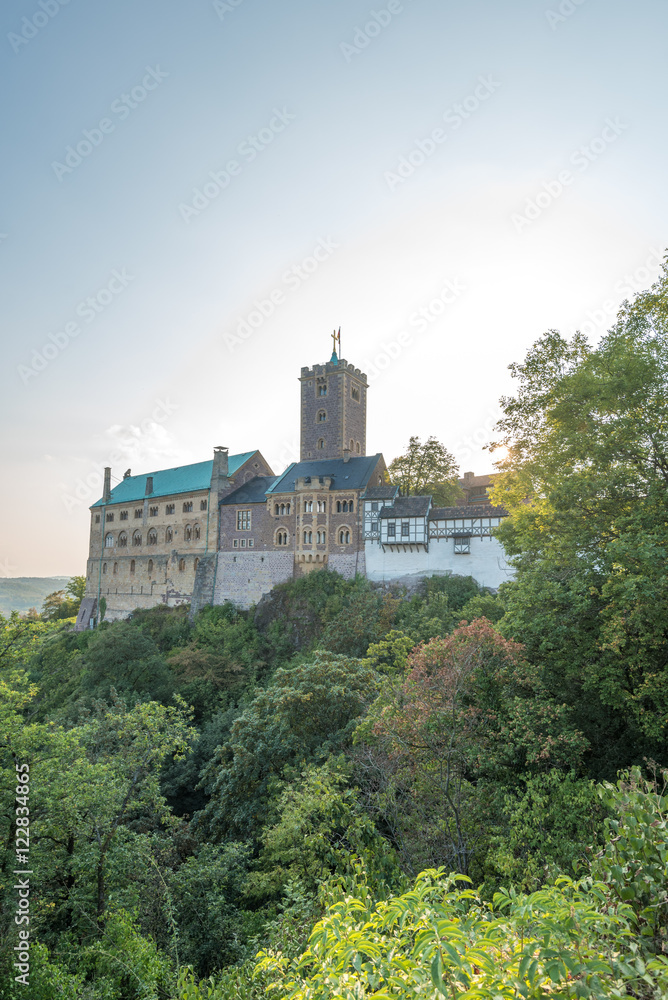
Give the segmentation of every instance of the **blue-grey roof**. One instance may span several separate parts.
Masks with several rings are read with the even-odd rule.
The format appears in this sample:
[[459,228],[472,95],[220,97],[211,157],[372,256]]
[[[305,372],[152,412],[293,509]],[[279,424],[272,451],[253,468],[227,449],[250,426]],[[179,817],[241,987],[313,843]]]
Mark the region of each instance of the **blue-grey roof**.
[[401,496],[397,497],[391,506],[384,506],[380,512],[380,518],[405,517],[413,517],[426,516],[431,506],[431,496]]
[[262,503],[266,503],[266,495],[271,486],[276,482],[279,477],[273,476],[256,476],[231,493],[224,497],[220,502],[221,505]]
[[[213,460],[207,461],[125,478],[111,490],[111,499],[107,502],[112,504],[137,502],[147,496],[153,498],[210,489]],[[228,457],[228,475],[233,475],[256,452],[252,451]],[[148,476],[153,476],[153,491],[146,495],[146,481]],[[96,507],[104,505],[104,499],[101,499],[91,506]]]
[[328,477],[332,479],[332,489],[343,490],[365,488],[378,463],[382,456],[377,454],[372,456],[352,457],[346,462],[342,459],[328,459],[304,461],[290,465],[267,492],[271,494],[294,492],[296,479],[310,478],[316,483],[319,477]]

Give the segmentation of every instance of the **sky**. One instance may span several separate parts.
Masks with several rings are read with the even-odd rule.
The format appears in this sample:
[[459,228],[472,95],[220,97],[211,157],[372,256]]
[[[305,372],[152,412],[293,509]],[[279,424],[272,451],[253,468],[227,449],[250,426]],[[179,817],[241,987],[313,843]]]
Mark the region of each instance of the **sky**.
[[0,144],[3,179],[0,217],[2,472],[0,479],[0,577],[83,574],[91,504],[100,498],[103,466],[111,465],[113,483],[130,467],[134,475],[210,458],[217,444],[235,453],[259,448],[277,474],[298,456],[300,369],[329,359],[332,329],[341,327],[341,354],[370,377],[367,452],[382,452],[388,462],[404,450],[411,435],[439,437],[465,471],[488,472],[500,397],[514,392],[509,369],[547,329],[582,330],[595,343],[612,323],[619,304],[656,280],[668,240],[666,92],[668,7],[664,0],[472,0],[464,4],[441,0],[141,0],[7,0],[0,12],[0,83],[4,97]]

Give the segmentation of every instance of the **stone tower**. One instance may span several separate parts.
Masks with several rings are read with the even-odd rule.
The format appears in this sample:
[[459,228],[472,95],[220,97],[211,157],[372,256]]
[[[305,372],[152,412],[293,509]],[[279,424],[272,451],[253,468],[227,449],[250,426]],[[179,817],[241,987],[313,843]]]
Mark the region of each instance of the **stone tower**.
[[339,359],[335,351],[327,364],[301,368],[300,461],[364,456],[366,452],[366,416],[368,383],[365,374],[343,359]]

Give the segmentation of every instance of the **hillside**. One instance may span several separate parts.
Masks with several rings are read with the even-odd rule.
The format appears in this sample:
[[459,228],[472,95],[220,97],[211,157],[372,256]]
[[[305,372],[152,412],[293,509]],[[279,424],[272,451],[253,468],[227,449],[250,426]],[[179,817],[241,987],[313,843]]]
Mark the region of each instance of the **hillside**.
[[53,592],[64,588],[69,578],[65,575],[55,577],[21,577],[0,579],[0,614],[7,616],[13,609],[23,614],[33,607],[40,608],[46,596]]

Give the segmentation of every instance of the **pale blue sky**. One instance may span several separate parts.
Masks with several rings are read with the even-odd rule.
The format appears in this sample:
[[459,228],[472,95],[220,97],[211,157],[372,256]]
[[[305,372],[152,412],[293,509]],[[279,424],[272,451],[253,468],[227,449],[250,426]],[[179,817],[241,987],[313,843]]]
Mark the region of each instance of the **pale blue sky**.
[[[1,397],[5,427],[2,466],[0,576],[82,573],[87,553],[88,504],[98,498],[99,469],[111,461],[115,476],[210,458],[214,444],[241,451],[259,447],[278,473],[293,457],[298,435],[298,370],[328,357],[331,327],[342,325],[343,355],[372,374],[368,450],[396,456],[411,434],[435,434],[457,453],[463,470],[488,471],[492,458],[484,451],[500,395],[511,388],[507,369],[546,328],[586,328],[596,340],[627,293],[651,282],[668,239],[665,94],[668,6],[659,0],[582,0],[449,3],[445,0],[326,0],[322,2],[103,0],[9,0],[0,13],[3,194],[0,216],[3,364]],[[238,325],[273,294],[278,303],[243,340]],[[237,162],[223,191],[209,177]],[[65,153],[83,142],[80,162]]]

